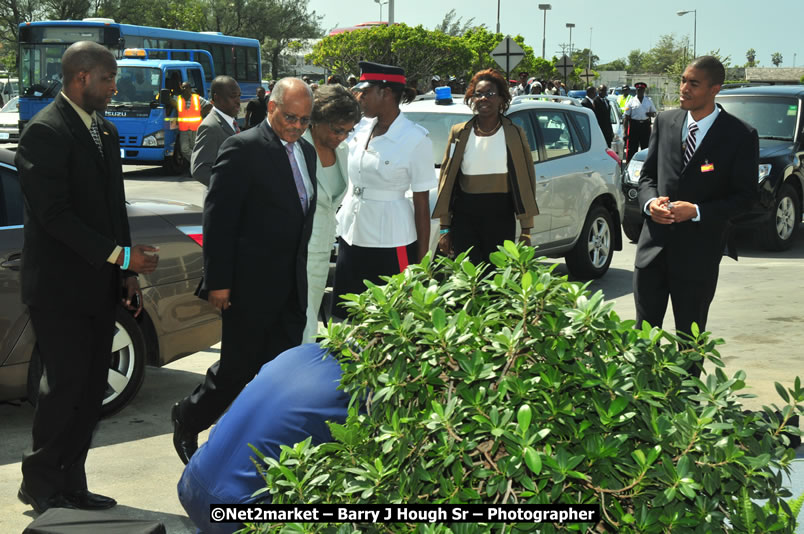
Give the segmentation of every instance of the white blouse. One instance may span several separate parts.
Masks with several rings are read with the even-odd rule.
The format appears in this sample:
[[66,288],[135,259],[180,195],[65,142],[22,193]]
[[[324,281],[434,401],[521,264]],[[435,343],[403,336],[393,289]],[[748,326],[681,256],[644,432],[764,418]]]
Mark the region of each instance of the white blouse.
[[358,125],[349,143],[349,182],[348,191],[337,217],[338,233],[347,244],[364,247],[391,248],[407,245],[417,240],[412,199],[405,196],[407,191],[424,192],[436,187],[438,183],[433,163],[433,149],[427,130],[411,121],[400,113],[384,135],[378,136],[368,141],[377,120],[364,118]]
[[501,126],[494,135],[488,136],[477,136],[473,128],[470,133],[461,164],[461,172],[466,175],[506,174],[508,170],[507,165],[507,152],[503,128]]

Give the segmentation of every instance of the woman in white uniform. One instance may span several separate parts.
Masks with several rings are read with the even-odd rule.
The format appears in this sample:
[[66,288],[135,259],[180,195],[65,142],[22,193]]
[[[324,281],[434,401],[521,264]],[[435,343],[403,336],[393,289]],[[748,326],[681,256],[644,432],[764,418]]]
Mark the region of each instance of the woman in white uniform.
[[308,276],[308,295],[307,320],[302,343],[314,342],[318,328],[318,315],[327,281],[331,253],[336,231],[336,212],[347,190],[348,178],[348,147],[345,141],[361,117],[360,106],[352,93],[340,84],[323,85],[314,92],[314,98],[310,129],[302,136],[314,145],[317,153],[316,177],[318,184],[318,193],[312,233],[308,246],[307,272]]
[[[410,263],[418,263],[427,251],[430,230],[429,191],[437,185],[433,165],[432,146],[427,130],[407,119],[400,111],[399,106],[404,96],[408,99],[413,98],[412,91],[406,91],[404,71],[400,68],[368,62],[360,62],[360,82],[355,86],[364,116],[349,144],[349,190],[338,216],[339,247],[333,296],[333,316],[343,319],[347,316],[346,308],[341,306],[341,296],[350,293],[360,293],[365,290],[364,280],[381,283],[380,276],[401,273]],[[409,189],[413,192],[412,202],[405,194]]]

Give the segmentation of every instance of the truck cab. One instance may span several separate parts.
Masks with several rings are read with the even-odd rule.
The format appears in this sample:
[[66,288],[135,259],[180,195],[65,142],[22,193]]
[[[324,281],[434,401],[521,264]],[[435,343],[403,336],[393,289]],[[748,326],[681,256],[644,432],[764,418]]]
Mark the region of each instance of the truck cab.
[[[189,82],[194,92],[205,98],[209,98],[209,89],[202,66],[198,61],[170,59],[174,52],[210,54],[202,50],[128,49],[123,58],[118,60],[117,91],[107,108],[105,115],[117,127],[120,139],[121,157],[126,164],[164,164],[171,172],[178,173],[184,171],[189,163],[183,158],[177,145],[179,131],[175,99],[180,93],[180,87],[183,82]],[[152,56],[167,56],[158,59]]]

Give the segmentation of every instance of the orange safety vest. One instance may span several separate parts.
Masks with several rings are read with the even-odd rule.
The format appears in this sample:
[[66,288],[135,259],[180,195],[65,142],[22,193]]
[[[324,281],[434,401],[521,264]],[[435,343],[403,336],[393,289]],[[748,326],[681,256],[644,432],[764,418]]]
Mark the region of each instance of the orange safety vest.
[[184,99],[180,94],[177,99],[179,131],[197,131],[198,128],[202,120],[200,108],[200,96],[194,93],[191,98],[191,104],[189,108],[186,108]]

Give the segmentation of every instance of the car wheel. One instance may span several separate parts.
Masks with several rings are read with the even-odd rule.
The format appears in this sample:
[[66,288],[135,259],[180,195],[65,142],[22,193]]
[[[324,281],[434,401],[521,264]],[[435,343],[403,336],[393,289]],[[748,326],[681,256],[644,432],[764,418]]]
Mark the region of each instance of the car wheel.
[[763,245],[767,250],[776,251],[787,250],[791,248],[801,220],[801,213],[799,200],[796,192],[789,184],[784,183],[780,188],[770,216],[765,224]]
[[[116,310],[115,327],[107,386],[101,410],[101,417],[112,415],[120,410],[133,399],[143,383],[146,357],[146,347],[144,337],[137,323],[129,312],[119,306]],[[40,382],[43,370],[41,360],[35,347],[29,364],[28,377],[28,400],[32,405],[36,406]]]
[[637,242],[641,233],[643,221],[636,223],[626,220],[624,220],[622,224],[623,231],[626,236],[629,240],[633,242]]
[[146,361],[146,346],[143,334],[137,323],[130,312],[119,306],[116,311],[115,324],[115,334],[113,340],[110,366],[107,385],[102,407],[102,416],[106,416],[116,413],[132,400],[140,388],[144,380],[144,373]]
[[603,206],[593,206],[589,211],[580,236],[575,246],[565,257],[567,267],[571,274],[581,279],[588,279],[599,278],[607,271],[612,260],[613,251],[612,218],[609,212]]

